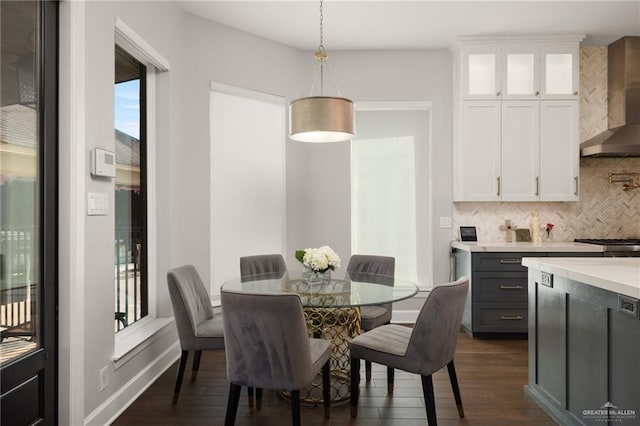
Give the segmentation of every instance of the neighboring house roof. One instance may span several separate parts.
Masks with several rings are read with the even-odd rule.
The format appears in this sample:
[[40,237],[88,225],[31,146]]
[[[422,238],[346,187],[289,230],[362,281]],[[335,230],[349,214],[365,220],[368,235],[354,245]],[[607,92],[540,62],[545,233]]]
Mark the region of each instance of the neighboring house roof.
[[[2,143],[30,148],[36,148],[38,139],[37,135],[38,117],[35,109],[19,104],[13,104],[0,107],[0,140]],[[136,138],[116,129],[115,132],[115,141],[116,163],[136,166],[140,166],[140,141]]]
[[115,129],[115,142],[116,164],[124,164],[134,166],[140,166],[140,140],[119,130]]

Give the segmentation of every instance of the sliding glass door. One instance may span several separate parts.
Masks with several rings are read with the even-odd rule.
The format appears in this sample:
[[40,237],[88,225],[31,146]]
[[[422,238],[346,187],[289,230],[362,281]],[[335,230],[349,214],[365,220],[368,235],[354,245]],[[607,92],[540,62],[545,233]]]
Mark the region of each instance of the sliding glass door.
[[56,424],[56,357],[57,202],[57,2],[3,1],[0,5],[1,52],[0,91],[0,385],[1,390],[0,425]]

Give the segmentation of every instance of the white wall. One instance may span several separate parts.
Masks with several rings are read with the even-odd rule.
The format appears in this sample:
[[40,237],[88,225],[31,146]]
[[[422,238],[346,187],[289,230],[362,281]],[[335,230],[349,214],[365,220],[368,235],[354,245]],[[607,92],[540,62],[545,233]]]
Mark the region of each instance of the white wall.
[[[114,223],[113,207],[107,216],[85,216],[86,192],[108,193],[110,207],[114,206],[114,184],[112,179],[95,179],[90,176],[87,161],[90,150],[96,147],[114,150],[114,25],[116,16],[120,18],[172,64],[171,72],[160,76],[157,97],[159,103],[157,141],[157,207],[158,234],[157,239],[158,267],[158,315],[169,316],[170,311],[167,292],[164,280],[169,262],[169,234],[162,231],[168,229],[171,195],[167,190],[171,177],[169,143],[181,134],[180,105],[182,25],[182,12],[169,2],[153,3],[153,19],[149,19],[150,4],[146,2],[68,2],[61,6],[61,21],[68,26],[62,31],[61,54],[61,152],[74,152],[84,156],[84,168],[77,175],[85,181],[79,185],[73,182],[73,173],[66,173],[78,165],[80,159],[64,155],[60,156],[61,179],[60,198],[61,214],[80,212],[75,223],[61,216],[61,232],[67,234],[60,239],[61,273],[60,285],[60,374],[60,424],[77,424],[124,395],[135,394],[145,383],[128,383],[135,376],[148,371],[176,341],[176,332],[166,333],[138,353],[118,369],[114,369],[112,358],[114,351],[114,251],[113,247]],[[110,385],[103,391],[99,391],[99,370],[107,366]],[[76,75],[84,76],[84,81],[73,80]],[[81,241],[70,239],[68,235],[77,236]],[[81,260],[81,264],[75,263],[74,255]],[[77,290],[81,293],[81,298],[74,297]],[[72,111],[74,105],[81,105],[76,111]],[[79,186],[83,193],[73,192]],[[76,140],[68,135],[78,134]],[[82,246],[82,252],[73,251]]]

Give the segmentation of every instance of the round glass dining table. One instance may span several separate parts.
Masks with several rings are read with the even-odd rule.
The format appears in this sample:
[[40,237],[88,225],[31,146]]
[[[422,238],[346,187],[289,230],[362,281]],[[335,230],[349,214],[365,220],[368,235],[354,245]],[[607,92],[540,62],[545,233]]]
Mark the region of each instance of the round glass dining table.
[[[310,336],[331,340],[333,347],[331,366],[332,382],[331,396],[332,402],[343,401],[349,398],[349,376],[350,364],[349,341],[361,333],[361,307],[387,304],[411,298],[418,293],[418,287],[415,283],[398,277],[364,273],[347,275],[342,279],[332,278],[321,284],[307,282],[304,273],[280,272],[246,276],[227,281],[222,285],[221,289],[249,293],[294,293],[300,295]],[[322,402],[322,393],[321,378],[316,378],[305,394],[303,389],[300,396],[301,401],[317,404]]]

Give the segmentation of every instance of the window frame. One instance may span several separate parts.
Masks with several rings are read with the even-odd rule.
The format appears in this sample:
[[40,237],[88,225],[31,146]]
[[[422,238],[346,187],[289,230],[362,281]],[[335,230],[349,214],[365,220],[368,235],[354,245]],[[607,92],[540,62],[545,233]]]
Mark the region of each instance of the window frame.
[[169,62],[120,18],[116,17],[114,26],[115,36],[114,44],[118,45],[147,67],[145,88],[146,92],[146,152],[143,157],[146,164],[146,253],[142,253],[146,259],[148,303],[148,311],[147,316],[118,332],[114,334],[114,353],[112,358],[116,369],[132,356],[138,351],[133,349],[141,350],[140,346],[168,324],[169,319],[157,317],[157,218],[157,165],[156,161],[157,137],[157,89],[156,84],[157,74],[170,70]]
[[[133,57],[138,62],[139,74],[138,102],[139,112],[139,132],[138,139],[140,144],[139,161],[140,210],[139,214],[141,233],[141,246],[139,270],[140,290],[138,305],[140,309],[140,317],[137,319],[137,308],[126,316],[126,324],[120,329],[120,323],[116,322],[117,329],[116,334],[146,317],[149,313],[149,296],[148,259],[147,255],[148,251],[148,210],[147,206],[148,198],[148,179],[147,175],[149,162],[147,158],[148,143],[147,136],[148,118],[147,111],[150,106],[147,102],[148,87],[147,82],[150,67]],[[123,302],[118,302],[114,308],[117,313],[123,304],[127,313],[127,299]],[[117,222],[118,202],[118,197],[114,197],[114,211]],[[114,46],[119,47],[129,53],[116,42]],[[118,235],[117,224],[116,226],[116,240]],[[127,236],[131,242],[131,232]],[[137,284],[134,279],[133,286]],[[114,187],[114,192],[118,190]],[[123,84],[123,82],[114,85]]]

